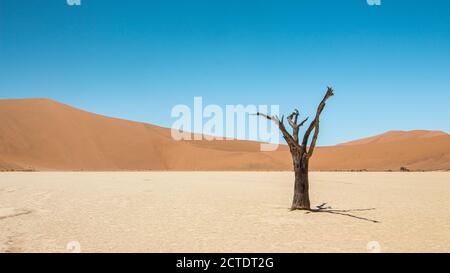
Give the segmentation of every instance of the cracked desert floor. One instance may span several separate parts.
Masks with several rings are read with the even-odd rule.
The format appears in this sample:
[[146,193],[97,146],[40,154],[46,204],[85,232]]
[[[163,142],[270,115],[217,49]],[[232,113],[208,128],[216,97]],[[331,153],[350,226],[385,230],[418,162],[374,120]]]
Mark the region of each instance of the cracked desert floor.
[[371,251],[392,252],[450,252],[450,172],[406,173],[375,173],[315,172],[310,174],[312,204],[316,206],[324,203],[331,207],[332,213],[323,212],[309,213],[302,211],[289,211],[293,188],[293,172],[46,172],[0,172],[0,252],[66,252],[70,251],[93,252],[367,252]]

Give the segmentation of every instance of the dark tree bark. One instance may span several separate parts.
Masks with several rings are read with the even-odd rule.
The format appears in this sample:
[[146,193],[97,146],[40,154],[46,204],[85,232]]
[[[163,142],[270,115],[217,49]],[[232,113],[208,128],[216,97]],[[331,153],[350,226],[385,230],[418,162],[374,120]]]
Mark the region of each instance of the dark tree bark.
[[[293,162],[293,167],[295,175],[294,194],[291,210],[310,210],[309,185],[308,170],[309,172],[309,160],[312,156],[315,148],[319,132],[320,115],[324,108],[328,99],[334,95],[332,87],[328,87],[325,95],[319,105],[314,119],[307,129],[300,145],[298,136],[301,127],[307,122],[308,117],[298,124],[299,111],[297,109],[290,115],[287,118],[289,124],[292,128],[292,135],[288,132],[284,125],[284,116],[280,119],[276,116],[270,116],[258,112],[257,115],[262,116],[276,123],[289,147]],[[310,136],[314,130],[314,133],[310,144],[308,145]]]

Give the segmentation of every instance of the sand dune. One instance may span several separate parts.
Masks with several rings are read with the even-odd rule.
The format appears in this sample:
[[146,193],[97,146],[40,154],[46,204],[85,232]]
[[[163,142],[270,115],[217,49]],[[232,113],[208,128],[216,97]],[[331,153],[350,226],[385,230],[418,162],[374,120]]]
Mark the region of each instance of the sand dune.
[[411,170],[450,170],[450,137],[446,135],[423,139],[408,139],[399,141],[384,143],[373,143],[362,145],[323,147],[319,149],[312,163],[313,169],[326,170],[399,170],[400,167],[405,167]]
[[401,141],[408,141],[413,139],[417,140],[418,139],[430,138],[438,136],[443,136],[447,135],[447,133],[440,131],[415,130],[414,130],[412,131],[391,131],[375,136],[361,139],[341,144],[339,145],[347,145],[345,146],[352,145],[372,144],[379,143],[387,143]]
[[[87,112],[47,99],[22,99],[20,100],[0,100],[0,166],[0,170],[165,170],[291,170],[291,162],[287,147],[281,146],[279,150],[274,152],[259,152],[259,143],[248,141],[175,141],[171,138],[169,129],[148,124],[107,117]],[[319,147],[311,163],[311,168],[317,170],[397,170],[402,166],[415,170],[450,170],[450,135],[443,132],[427,131],[413,131],[411,132],[391,132],[378,136],[331,147]]]

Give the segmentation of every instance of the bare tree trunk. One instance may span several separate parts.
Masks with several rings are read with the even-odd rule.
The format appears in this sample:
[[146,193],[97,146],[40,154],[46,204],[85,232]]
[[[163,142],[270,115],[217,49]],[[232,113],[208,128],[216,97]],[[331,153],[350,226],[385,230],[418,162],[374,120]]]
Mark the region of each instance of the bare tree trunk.
[[306,155],[302,156],[301,157],[301,153],[293,154],[293,158],[295,178],[294,189],[294,195],[291,210],[310,210],[309,188],[308,169],[308,159]]
[[[256,115],[261,116],[276,123],[290,149],[293,161],[295,175],[294,194],[291,210],[310,210],[309,187],[308,171],[309,160],[312,156],[315,148],[319,132],[319,119],[327,100],[334,95],[332,87],[328,87],[325,95],[319,105],[314,119],[309,126],[304,135],[300,145],[299,132],[300,128],[307,122],[308,117],[298,124],[299,111],[296,108],[293,113],[288,116],[287,119],[293,131],[292,134],[288,132],[283,122],[284,116],[281,117],[281,121],[277,116],[270,116],[263,113],[257,112]],[[309,140],[312,132],[314,132],[311,142],[308,146]]]

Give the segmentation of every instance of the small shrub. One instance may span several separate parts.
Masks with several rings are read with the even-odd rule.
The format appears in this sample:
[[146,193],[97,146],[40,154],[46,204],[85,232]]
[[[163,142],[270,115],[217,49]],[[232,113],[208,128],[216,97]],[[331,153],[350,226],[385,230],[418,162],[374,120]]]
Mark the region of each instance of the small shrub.
[[400,169],[401,172],[409,172],[410,171],[407,167],[403,167],[403,165]]

